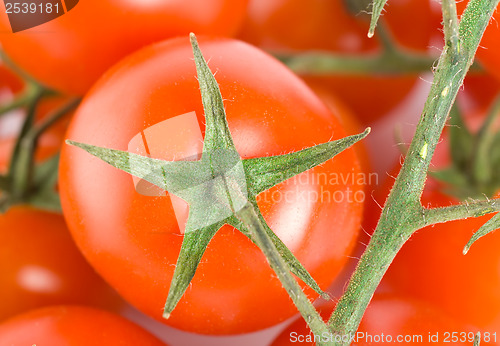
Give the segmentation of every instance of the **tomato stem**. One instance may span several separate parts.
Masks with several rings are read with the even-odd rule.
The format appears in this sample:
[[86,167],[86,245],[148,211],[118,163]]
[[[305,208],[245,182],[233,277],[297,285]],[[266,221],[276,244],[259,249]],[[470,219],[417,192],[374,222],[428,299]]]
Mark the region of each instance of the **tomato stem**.
[[[17,139],[11,158],[9,169],[5,179],[8,183],[4,190],[6,194],[3,196],[2,207],[4,210],[9,206],[14,204],[34,202],[38,206],[43,206],[46,199],[46,203],[45,209],[60,211],[60,207],[57,195],[53,189],[57,175],[57,161],[54,165],[50,158],[47,164],[42,163],[39,166],[43,179],[36,179],[37,171],[38,167],[35,167],[35,152],[40,135],[44,132],[57,121],[78,105],[80,99],[72,99],[64,105],[47,116],[40,125],[34,125],[34,119],[37,107],[42,97],[46,95],[46,90],[38,88],[37,92],[29,104],[27,115],[20,133]],[[46,168],[47,166],[50,172],[46,172]],[[52,185],[47,187],[48,182]]]
[[403,48],[392,45],[389,50],[385,44],[384,49],[379,53],[368,56],[344,55],[322,52],[304,53],[287,55],[283,54],[277,54],[278,58],[286,64],[291,69],[297,73],[311,75],[364,75],[368,74],[381,75],[387,74],[388,75],[395,74],[404,75],[417,74],[430,71],[435,59],[423,53],[409,52]]
[[0,117],[12,111],[22,107],[27,107],[35,101],[42,89],[38,84],[28,83],[20,94],[15,96],[14,99],[0,107]]
[[[468,5],[460,22],[458,32],[456,49],[447,41],[439,61],[432,86],[413,139],[402,167],[383,209],[381,217],[369,244],[348,284],[346,289],[329,321],[330,328],[338,335],[350,335],[354,333],[371,298],[387,269],[399,250],[414,231],[428,224],[425,217],[433,219],[439,211],[429,212],[423,208],[420,201],[431,159],[458,91],[472,62],[483,33],[499,0],[471,0]],[[494,211],[490,203],[483,208],[483,213]],[[444,22],[444,26],[453,26],[453,20]],[[448,13],[444,17],[450,19],[452,15]],[[452,33],[454,28],[449,28],[445,30]],[[448,213],[458,209],[447,209]],[[444,6],[445,11],[451,7]],[[384,4],[383,0],[377,2]]]
[[459,28],[457,12],[456,4],[455,0],[443,0],[442,3],[443,23],[447,23],[443,26],[444,30],[444,37],[445,41],[450,49],[458,53],[460,49],[459,44]]
[[[269,237],[254,207],[251,203],[247,203],[242,209],[235,213],[236,218],[241,221],[251,233],[257,245],[264,253],[271,267],[275,272],[287,292],[315,335],[327,335],[330,333],[328,328],[317,311],[314,307],[290,272],[275,246]],[[323,343],[319,343],[321,346]]]

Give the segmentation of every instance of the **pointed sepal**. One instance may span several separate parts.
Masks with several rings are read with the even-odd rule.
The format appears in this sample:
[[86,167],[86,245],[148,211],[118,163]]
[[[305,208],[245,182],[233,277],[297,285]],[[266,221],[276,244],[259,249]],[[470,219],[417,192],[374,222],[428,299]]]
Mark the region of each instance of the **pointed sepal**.
[[467,254],[469,250],[473,243],[474,243],[480,238],[496,230],[500,229],[500,213],[498,213],[495,215],[489,220],[476,232],[474,234],[463,249],[463,255]]
[[204,138],[203,152],[211,152],[217,149],[231,149],[236,151],[234,145],[226,119],[226,115],[220,90],[217,82],[201,52],[195,35],[191,33],[190,38],[194,56],[205,115],[206,122],[205,139]]
[[205,228],[200,229],[196,232],[190,232],[185,234],[171,283],[164,309],[163,316],[164,318],[168,319],[171,313],[184,294],[192,280],[203,255],[209,243],[215,234],[224,223],[223,221]]
[[196,161],[165,161],[119,150],[104,148],[88,144],[67,140],[66,143],[79,148],[100,159],[114,167],[151,183],[164,190],[174,194],[177,192],[190,188],[193,184],[193,180],[198,181],[203,179],[203,177],[197,179],[193,177],[192,173],[200,163]]
[[300,151],[278,156],[264,157],[243,160],[244,167],[249,181],[248,186],[254,196],[288,179],[319,165],[327,161],[365,137],[369,134],[371,128],[367,128],[364,132],[356,135],[346,137],[338,140],[317,145]]
[[373,36],[381,14],[387,1],[388,0],[374,0],[372,6],[372,12],[371,10],[372,15],[368,34],[367,36],[369,37],[373,37]]

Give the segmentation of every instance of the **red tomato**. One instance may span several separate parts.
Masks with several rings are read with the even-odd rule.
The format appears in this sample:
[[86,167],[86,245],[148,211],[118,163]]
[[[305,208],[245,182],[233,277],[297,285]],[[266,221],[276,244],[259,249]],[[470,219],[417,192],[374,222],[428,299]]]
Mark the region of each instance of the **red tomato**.
[[467,118],[477,118],[484,119],[484,116],[491,107],[492,103],[496,97],[500,95],[500,81],[491,75],[483,73],[469,73],[466,77],[462,89],[458,92],[457,103],[462,114],[467,114]]
[[3,298],[0,308],[0,320],[31,309],[54,304],[87,304],[96,306],[117,307],[119,301],[112,291],[88,264],[79,252],[70,236],[66,225],[62,216],[52,213],[20,206],[11,208],[5,213],[0,215],[0,262],[0,294]]
[[[330,109],[332,113],[338,117],[343,127],[348,135],[353,135],[361,133],[365,129],[349,108],[343,103],[329,90],[325,88],[320,84],[316,84],[309,81],[308,85],[325,104]],[[352,146],[356,153],[356,154],[360,161],[361,167],[364,173],[368,173],[371,172],[371,163],[365,141],[361,141]]]
[[[160,320],[182,239],[173,205],[171,197],[142,195],[135,190],[132,177],[73,147],[63,147],[60,169],[61,197],[65,216],[75,240],[89,261],[123,297],[144,312]],[[139,146],[129,144],[139,134],[147,135],[148,145],[153,157],[176,159],[201,154],[204,125],[203,111],[191,48],[187,38],[168,41],[145,49],[127,58],[100,80],[84,100],[71,123],[66,137],[72,140],[121,150],[140,151]],[[216,75],[225,104],[229,126],[237,149],[243,158],[274,155],[298,150],[345,135],[337,119],[306,85],[280,63],[266,54],[242,42],[222,39],[202,40],[201,49]],[[358,183],[359,165],[353,151],[349,150],[322,165],[259,195],[259,205],[268,223],[323,288],[330,284],[345,262],[357,236],[362,210],[363,186]],[[224,226],[211,241],[191,285],[168,320],[162,321],[175,327],[201,333],[221,334],[249,332],[273,325],[296,313],[296,309],[272,271],[260,250],[243,235],[228,226]],[[154,132],[152,126],[166,120],[174,124],[172,128]]]
[[[380,51],[381,47],[378,35],[371,39],[367,38],[369,16],[359,14],[359,10],[350,11],[346,5],[347,1],[313,0],[308,1],[296,0],[277,1],[261,0],[251,0],[246,18],[240,38],[257,46],[274,51],[294,52],[316,50],[333,52],[337,54],[352,54],[369,56]],[[321,77],[303,76],[310,80],[323,83],[325,87],[332,89],[364,122],[371,122],[388,112],[406,96],[417,80],[417,76],[378,75],[366,76],[341,75],[332,77]],[[387,13],[383,16],[396,41],[407,48],[425,52],[435,28],[431,25],[430,4],[421,0],[412,0],[408,1],[394,0],[388,4]]]
[[[353,336],[353,344],[358,345],[397,344],[426,344],[430,345],[471,344],[474,338],[474,334],[469,328],[454,321],[437,309],[420,301],[392,294],[376,294],[368,307],[358,330]],[[303,319],[299,319],[282,332],[273,342],[271,346],[279,346],[299,344],[304,345],[316,345],[313,335]],[[320,312],[325,319],[328,319],[333,309],[331,305],[320,308]],[[333,336],[329,335],[317,336],[317,341],[321,337],[325,340],[332,340]]]
[[131,322],[115,314],[87,307],[75,306],[53,306],[24,313],[0,324],[0,344],[16,346],[32,345],[43,346],[84,346],[91,345],[121,346],[131,345],[164,346],[165,344],[145,330]]
[[171,0],[167,1],[121,0],[85,0],[78,3],[72,10],[49,22],[17,33],[11,33],[9,22],[4,7],[0,13],[0,41],[5,52],[16,64],[42,83],[66,93],[81,95],[113,64],[125,56],[148,44],[169,38],[194,32],[198,34],[232,36],[238,28],[244,14],[247,0]]

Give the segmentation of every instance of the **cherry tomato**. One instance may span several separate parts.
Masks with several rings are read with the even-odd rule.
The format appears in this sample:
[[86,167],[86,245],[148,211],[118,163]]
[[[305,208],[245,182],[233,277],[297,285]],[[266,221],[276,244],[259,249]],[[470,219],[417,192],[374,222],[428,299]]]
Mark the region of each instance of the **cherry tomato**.
[[11,33],[6,11],[0,11],[0,41],[5,52],[16,64],[43,84],[66,93],[83,95],[89,88],[111,65],[132,52],[151,43],[191,32],[202,34],[222,36],[231,36],[237,30],[245,11],[247,0],[188,0],[153,1],[133,0],[88,0],[80,2],[72,9],[60,17],[41,25],[19,32]]
[[[274,1],[264,0],[251,0],[240,38],[255,45],[270,50],[284,52],[295,52],[316,50],[333,52],[337,54],[352,54],[369,56],[382,50],[378,34],[371,39],[367,38],[369,17],[360,12],[365,9],[350,9],[357,2],[320,0],[303,1],[299,0]],[[343,75],[327,77],[316,77],[304,75],[307,80],[323,83],[325,87],[331,89],[365,122],[374,121],[388,112],[406,96],[417,80],[417,76],[381,75],[365,76]],[[387,21],[387,25],[396,42],[406,48],[423,52],[427,51],[430,39],[435,28],[431,24],[430,6],[428,2],[419,0],[402,1],[394,0],[388,4],[387,13],[382,17]]]
[[104,311],[92,308],[79,306],[51,306],[21,314],[0,324],[0,344],[16,346],[32,345],[43,346],[68,346],[107,345],[111,346],[126,345],[134,346],[138,345],[161,346],[166,345],[145,330],[131,322],[117,315]]
[[457,103],[461,112],[467,115],[468,119],[473,118],[484,119],[484,116],[491,107],[492,103],[496,97],[500,95],[500,81],[490,74],[482,73],[469,73],[465,79],[463,87],[459,92],[457,98]]
[[[396,344],[424,344],[441,345],[458,344],[463,345],[472,343],[475,334],[465,325],[461,325],[450,318],[436,308],[420,301],[390,293],[385,294],[376,294],[367,309],[357,332],[353,336],[352,342],[356,345]],[[313,335],[303,319],[299,319],[282,332],[273,342],[271,346],[279,346],[299,344],[304,345],[316,345]],[[323,318],[328,319],[333,309],[332,304],[319,308]],[[323,341],[335,340],[333,335],[318,335],[316,341],[323,337]]]
[[[248,332],[274,325],[296,313],[296,309],[272,271],[260,250],[243,235],[228,226],[224,226],[211,241],[191,285],[168,320],[161,320],[161,314],[183,237],[171,196],[145,196],[135,191],[132,177],[73,147],[63,147],[60,168],[61,197],[65,216],[75,240],[86,257],[96,269],[124,298],[144,312],[175,327],[200,333],[223,334]],[[121,150],[140,151],[138,144],[130,145],[132,139],[144,133],[151,156],[166,159],[176,159],[195,156],[201,152],[204,127],[203,111],[191,48],[187,38],[169,40],[144,49],[128,57],[101,79],[86,97],[73,118],[66,136],[72,140]],[[228,122],[237,149],[243,158],[274,155],[294,151],[345,135],[337,119],[307,86],[280,63],[261,51],[242,42],[225,39],[200,39],[201,49],[217,79],[224,99]],[[357,236],[362,211],[363,187],[355,178],[359,177],[359,164],[353,151],[348,150],[328,162],[259,195],[258,203],[269,225],[311,273],[321,287],[327,287],[344,264]],[[152,128],[166,119],[173,128]]]
[[[313,82],[309,82],[308,85],[325,104],[330,109],[332,113],[338,117],[343,127],[348,135],[354,135],[360,133],[365,129],[357,118],[347,106],[335,95],[331,91],[320,84],[316,84]],[[371,164],[365,140],[356,143],[353,147],[360,162],[363,172],[367,173],[371,172]]]
[[11,207],[6,213],[0,215],[0,275],[0,293],[3,299],[0,309],[0,321],[19,313],[36,308],[56,304],[85,304],[113,308],[120,306],[119,300],[112,291],[87,263],[76,247],[72,239],[62,216],[57,214],[22,206]]

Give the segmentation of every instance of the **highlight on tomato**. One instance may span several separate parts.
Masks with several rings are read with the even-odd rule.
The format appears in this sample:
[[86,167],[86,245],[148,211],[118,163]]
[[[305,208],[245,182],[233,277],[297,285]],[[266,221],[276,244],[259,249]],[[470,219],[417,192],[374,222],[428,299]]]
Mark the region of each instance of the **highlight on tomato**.
[[99,309],[73,305],[58,305],[30,311],[12,318],[0,324],[0,344],[17,346],[28,345],[72,346],[103,345],[113,345],[134,346],[138,345],[153,346],[165,346],[164,343],[148,332],[137,325],[120,316]]
[[[379,33],[372,38],[367,37],[369,24],[368,7],[371,1],[287,0],[283,1],[273,0],[250,0],[245,20],[238,38],[264,49],[279,53],[325,52],[369,58],[375,56],[383,51],[383,43],[380,38],[386,35],[392,40],[396,48],[401,47],[408,50],[423,53],[427,52],[432,38],[437,30],[434,24],[429,2],[420,0],[401,1],[395,0],[389,2],[390,9],[381,17],[384,22],[379,29],[385,28],[386,34]],[[328,76],[316,76],[312,74],[300,73],[306,80],[321,84],[332,91],[353,110],[356,115],[365,123],[373,122],[390,111],[406,97],[418,79],[418,74],[371,74],[364,72],[357,74],[344,73]]]
[[[170,195],[139,192],[133,178],[75,147],[64,146],[61,154],[60,177],[61,198],[65,217],[75,240],[88,261],[126,300],[147,314],[177,328],[203,334],[235,334],[258,330],[277,324],[296,313],[296,309],[260,250],[245,236],[226,224],[210,241],[189,287],[168,320],[162,319],[162,309],[166,299],[182,240],[188,205]],[[166,160],[199,157],[205,128],[203,110],[191,47],[187,38],[178,38],[148,47],[128,57],[107,73],[88,94],[74,116],[67,134],[72,141],[149,155]],[[229,126],[237,150],[243,158],[277,155],[346,136],[339,121],[306,85],[278,61],[250,45],[235,40],[201,38],[200,47],[220,87]],[[267,223],[311,274],[322,289],[329,286],[346,261],[357,237],[364,199],[363,186],[359,181],[360,167],[354,152],[349,149],[329,161],[260,194],[256,200]],[[313,298],[312,289],[304,287],[305,292]]]
[[136,50],[152,43],[192,32],[217,36],[233,36],[238,29],[244,15],[247,0],[187,0],[153,1],[133,0],[129,1],[115,0],[80,0],[77,5],[65,14],[43,24],[13,34],[4,7],[0,13],[0,42],[5,53],[23,70],[44,85],[68,94],[83,95],[105,70],[122,58]]

